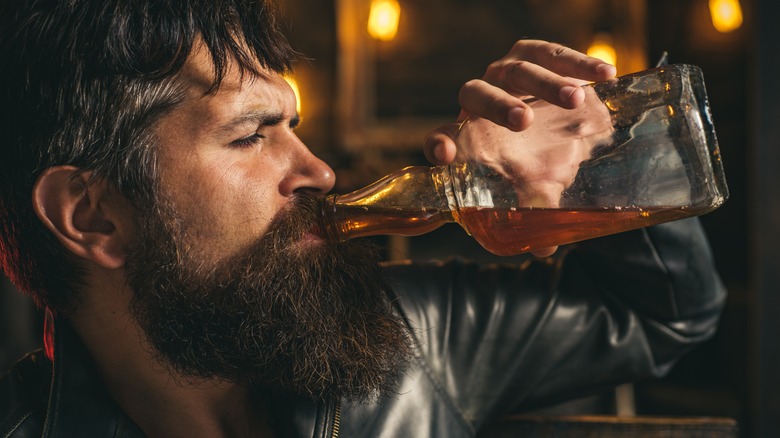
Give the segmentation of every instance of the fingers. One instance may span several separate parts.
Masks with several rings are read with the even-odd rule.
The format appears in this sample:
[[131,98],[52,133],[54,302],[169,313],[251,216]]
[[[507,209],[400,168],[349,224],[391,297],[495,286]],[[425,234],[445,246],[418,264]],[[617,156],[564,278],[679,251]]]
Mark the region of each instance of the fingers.
[[558,247],[557,246],[555,247],[541,248],[537,250],[531,251],[531,254],[539,258],[543,258],[551,256],[557,251]]
[[[458,98],[460,105],[465,113],[484,118],[515,131],[527,129],[534,121],[534,113],[523,99],[533,96],[565,108],[575,108],[584,102],[585,94],[581,86],[584,81],[598,81],[610,79],[616,75],[615,67],[602,61],[561,45],[537,40],[521,40],[516,43],[506,56],[490,65],[482,78],[469,81],[461,88]],[[454,160],[457,150],[454,140],[456,131],[449,127],[437,129],[426,138],[424,150],[426,158],[434,164],[446,164]],[[459,120],[465,118],[463,112]]]
[[611,79],[616,73],[615,67],[602,61],[558,44],[534,40],[524,40],[516,43],[506,56],[490,65],[482,79],[516,96],[532,95],[566,108],[573,108],[580,104],[584,96],[577,90],[584,81],[597,81]]
[[581,87],[584,82],[606,80],[616,76],[615,67],[602,61],[558,44],[535,40],[523,40],[516,43],[506,56],[490,65],[482,79],[469,81],[460,89],[459,102],[464,110],[473,115],[485,118],[515,131],[526,129],[533,121],[533,113],[523,99],[533,96],[568,109],[576,108],[584,102],[585,94]]
[[584,93],[580,89],[581,81],[567,76],[562,76],[542,66],[529,61],[520,60],[503,62],[501,65],[493,64],[485,76],[485,80],[508,93],[520,96],[531,95],[542,99],[565,108],[574,108],[584,100]]
[[616,70],[613,66],[597,58],[590,57],[585,54],[558,44],[537,40],[522,40],[517,42],[502,60],[509,62],[514,61],[526,61],[543,67],[560,75],[592,81],[606,80],[615,76]]
[[458,99],[461,106],[466,113],[477,115],[500,125],[505,126],[515,131],[525,130],[533,121],[533,113],[525,102],[519,97],[509,93],[500,88],[482,80],[471,80],[461,88]]

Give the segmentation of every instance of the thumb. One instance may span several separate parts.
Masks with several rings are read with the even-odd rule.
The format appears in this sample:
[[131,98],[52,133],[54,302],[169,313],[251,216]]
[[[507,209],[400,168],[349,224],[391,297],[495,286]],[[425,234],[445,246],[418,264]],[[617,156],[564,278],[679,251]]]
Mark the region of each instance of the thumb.
[[454,140],[458,131],[458,124],[452,124],[439,127],[432,131],[426,136],[424,146],[424,155],[428,161],[435,165],[439,165],[448,164],[455,160],[457,152],[457,146]]

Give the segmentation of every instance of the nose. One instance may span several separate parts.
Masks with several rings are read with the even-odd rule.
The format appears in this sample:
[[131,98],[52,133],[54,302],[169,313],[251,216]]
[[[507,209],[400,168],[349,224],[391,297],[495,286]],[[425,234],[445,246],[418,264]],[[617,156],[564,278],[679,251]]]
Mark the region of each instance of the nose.
[[335,175],[333,169],[327,164],[313,154],[303,142],[296,138],[296,144],[293,146],[294,150],[290,169],[285,178],[281,181],[279,189],[282,195],[287,196],[305,192],[313,194],[324,194],[330,191],[334,187],[335,181]]

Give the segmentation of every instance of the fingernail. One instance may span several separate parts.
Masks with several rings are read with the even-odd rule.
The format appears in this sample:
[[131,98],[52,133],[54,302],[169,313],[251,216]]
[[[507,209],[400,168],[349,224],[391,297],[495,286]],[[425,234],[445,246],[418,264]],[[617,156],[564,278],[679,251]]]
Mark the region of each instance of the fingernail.
[[515,107],[510,110],[507,115],[509,127],[512,129],[520,129],[522,126],[525,110],[519,107]]
[[565,86],[560,90],[559,95],[560,98],[562,102],[568,102],[576,91],[578,87],[570,86]]

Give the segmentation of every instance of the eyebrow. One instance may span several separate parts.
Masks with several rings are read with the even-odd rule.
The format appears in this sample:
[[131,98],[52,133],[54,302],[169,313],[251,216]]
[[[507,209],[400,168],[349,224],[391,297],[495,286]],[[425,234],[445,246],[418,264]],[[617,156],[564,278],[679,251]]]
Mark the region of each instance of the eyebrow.
[[[251,110],[241,114],[218,128],[218,132],[223,133],[229,133],[236,127],[248,122],[252,122],[260,126],[275,126],[281,123],[285,118],[283,113],[276,111],[260,110]],[[295,129],[300,123],[301,119],[299,114],[296,114],[290,118],[289,125],[290,129]]]

